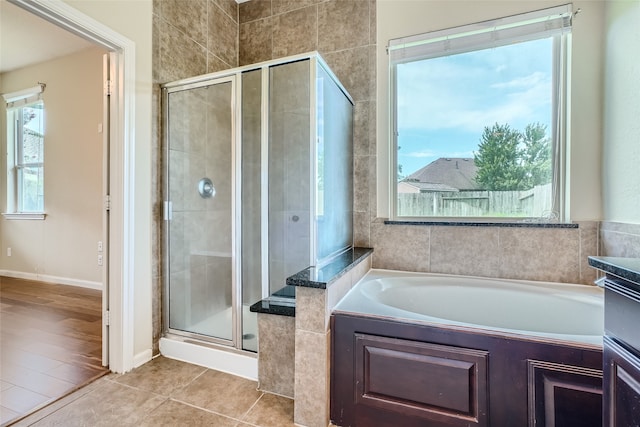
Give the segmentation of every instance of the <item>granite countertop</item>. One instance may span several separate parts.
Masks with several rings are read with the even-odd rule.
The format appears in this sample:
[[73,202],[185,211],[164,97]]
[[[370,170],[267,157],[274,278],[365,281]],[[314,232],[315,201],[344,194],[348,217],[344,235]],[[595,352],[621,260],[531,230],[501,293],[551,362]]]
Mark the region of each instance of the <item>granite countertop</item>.
[[273,293],[270,297],[257,302],[250,307],[250,311],[254,312],[295,317],[295,287],[298,286],[326,289],[328,285],[346,273],[358,264],[374,251],[370,248],[351,248],[334,258],[327,264],[319,268],[315,267],[310,267],[301,271],[294,275],[287,278],[286,286],[279,290]]
[[589,265],[604,272],[638,284],[640,284],[640,258],[610,257],[590,256],[588,259]]
[[251,312],[271,314],[291,317],[295,317],[295,298],[288,298],[289,302],[284,298],[274,299],[268,298],[257,302],[250,307]]
[[287,285],[316,288],[321,289],[326,289],[328,285],[342,276],[362,261],[365,257],[374,251],[370,248],[356,248],[358,247],[347,250],[333,259],[327,264],[319,268],[313,266],[301,271],[294,275],[287,278]]

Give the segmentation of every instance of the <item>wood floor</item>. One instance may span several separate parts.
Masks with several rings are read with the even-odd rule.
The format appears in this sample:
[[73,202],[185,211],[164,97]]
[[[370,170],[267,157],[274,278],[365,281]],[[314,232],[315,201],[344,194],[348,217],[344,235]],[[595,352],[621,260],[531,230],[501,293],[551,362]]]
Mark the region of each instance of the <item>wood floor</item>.
[[31,412],[56,400],[108,372],[101,365],[102,344],[101,331],[101,291],[64,285],[57,285],[0,276],[0,425],[7,425]]

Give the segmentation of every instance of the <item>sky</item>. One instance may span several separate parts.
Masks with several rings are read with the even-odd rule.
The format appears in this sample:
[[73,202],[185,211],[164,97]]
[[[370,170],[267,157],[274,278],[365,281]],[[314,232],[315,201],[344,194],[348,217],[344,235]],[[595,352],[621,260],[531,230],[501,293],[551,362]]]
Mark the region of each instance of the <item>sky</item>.
[[473,152],[477,150],[484,127],[505,123],[518,130],[524,130],[527,124],[537,122],[547,125],[547,133],[551,128],[552,53],[552,39],[544,39],[461,54],[397,65],[398,129],[398,162],[402,167],[402,174],[406,176],[440,157],[473,157]]

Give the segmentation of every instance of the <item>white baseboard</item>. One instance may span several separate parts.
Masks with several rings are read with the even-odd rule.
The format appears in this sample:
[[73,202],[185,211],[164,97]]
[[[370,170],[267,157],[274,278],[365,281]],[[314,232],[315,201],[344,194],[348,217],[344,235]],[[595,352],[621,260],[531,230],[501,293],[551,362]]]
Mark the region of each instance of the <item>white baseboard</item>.
[[185,342],[178,339],[166,338],[164,337],[160,339],[160,351],[163,356],[216,370],[225,372],[252,380],[257,381],[258,377],[258,363],[257,356],[241,354],[237,352],[220,350],[205,345],[201,345]]
[[148,349],[135,355],[134,354],[133,363],[133,368],[136,368],[146,363],[152,359],[153,358],[153,354],[152,349]]
[[0,276],[4,276],[13,278],[24,279],[49,283],[65,285],[74,286],[98,290],[102,291],[103,287],[102,283],[98,282],[83,280],[47,275],[7,270],[0,270]]

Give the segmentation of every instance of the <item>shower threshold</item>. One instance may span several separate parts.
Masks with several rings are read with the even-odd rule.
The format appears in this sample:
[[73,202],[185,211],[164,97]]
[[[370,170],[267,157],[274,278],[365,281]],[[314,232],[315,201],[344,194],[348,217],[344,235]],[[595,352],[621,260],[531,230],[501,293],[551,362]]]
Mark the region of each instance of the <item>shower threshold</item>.
[[[257,353],[251,351],[239,350],[234,348],[173,334],[168,334],[160,339],[160,353],[166,357],[179,360],[232,374],[253,380],[257,380],[258,376]],[[231,319],[231,308],[230,308],[192,326],[191,330],[205,332],[213,336],[215,332],[210,325],[224,324],[225,316]],[[243,347],[257,350],[257,332],[254,328],[245,328]],[[251,313],[248,306],[243,306],[243,316],[255,316],[257,313]],[[247,323],[254,325],[255,321]]]

